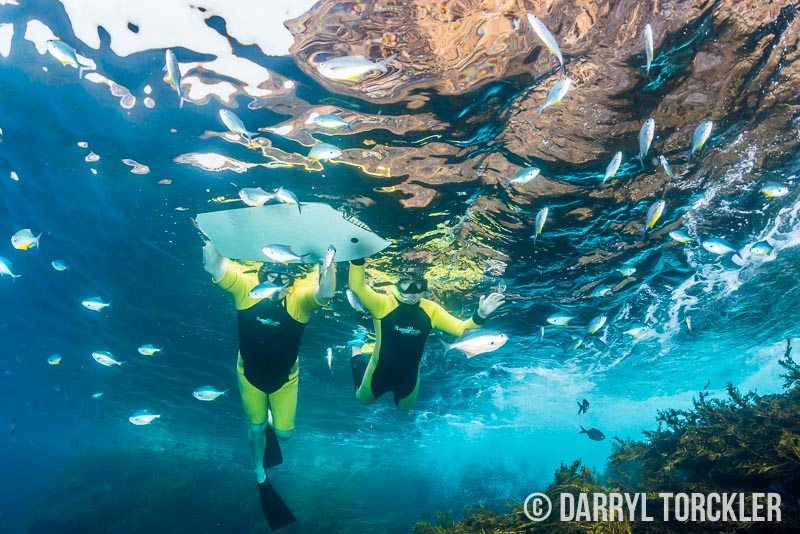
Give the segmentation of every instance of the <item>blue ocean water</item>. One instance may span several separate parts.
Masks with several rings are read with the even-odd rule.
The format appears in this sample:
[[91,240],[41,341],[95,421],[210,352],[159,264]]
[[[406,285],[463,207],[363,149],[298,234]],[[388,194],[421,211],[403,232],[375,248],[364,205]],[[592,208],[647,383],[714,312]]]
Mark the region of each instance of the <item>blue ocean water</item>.
[[[214,98],[178,107],[178,97],[163,79],[164,47],[118,56],[104,38],[96,51],[76,39],[62,6],[1,6],[0,21],[15,25],[8,56],[0,58],[0,238],[0,252],[21,278],[0,277],[0,418],[8,430],[2,437],[0,531],[262,531],[265,527],[258,505],[236,381],[236,317],[230,297],[212,284],[201,263],[202,241],[190,218],[198,213],[242,206],[236,194],[241,187],[289,188],[303,201],[321,201],[352,212],[354,197],[369,200],[354,214],[394,244],[387,255],[445,245],[487,267],[478,282],[462,290],[446,290],[459,280],[432,280],[433,296],[460,318],[471,314],[481,294],[503,287],[508,301],[486,327],[511,339],[501,350],[468,359],[429,340],[415,410],[402,414],[386,397],[364,408],[353,397],[347,341],[363,319],[351,310],[342,293],[314,318],[303,340],[297,430],[284,449],[285,463],[270,476],[298,517],[297,532],[409,532],[417,520],[433,521],[438,510],[459,516],[470,503],[501,507],[545,486],[560,463],[578,459],[602,471],[614,438],[639,438],[660,409],[686,407],[703,388],[720,397],[727,383],[764,393],[781,390],[777,361],[788,337],[797,336],[799,222],[797,120],[779,131],[768,116],[749,117],[745,108],[715,120],[715,131],[695,166],[682,167],[679,184],[660,191],[668,206],[646,242],[639,234],[652,199],[634,200],[622,191],[639,187],[658,166],[642,173],[636,160],[638,127],[668,95],[670,76],[680,76],[710,32],[725,29],[699,20],[689,44],[666,43],[650,91],[627,110],[630,134],[607,139],[607,150],[576,166],[561,160],[534,161],[509,149],[498,136],[511,118],[513,105],[540,82],[525,76],[494,82],[459,97],[430,94],[423,110],[449,126],[435,140],[464,150],[442,166],[479,162],[482,154],[500,154],[519,167],[533,164],[566,188],[546,198],[551,215],[534,249],[531,238],[540,202],[481,179],[439,187],[434,206],[405,210],[398,196],[379,191],[385,184],[351,166],[324,163],[324,172],[308,172],[301,166],[216,172],[174,161],[183,154],[216,153],[237,161],[262,162],[258,152],[224,138],[218,110],[230,106],[252,129],[281,125],[292,106],[267,110],[240,93],[227,105]],[[409,112],[401,105],[379,105],[328,93],[285,57],[258,55],[252,47],[236,47],[237,52],[296,84],[297,109],[332,104],[375,117]],[[25,25],[36,19],[97,64],[97,71],[126,90],[113,94],[105,84],[83,79],[25,38]],[[363,148],[366,138],[391,147],[423,146],[432,141],[424,130],[402,136],[381,128],[366,132],[318,136],[343,148]],[[609,319],[597,337],[607,347],[568,348],[598,314]],[[611,154],[619,148],[627,153],[619,174],[601,196],[599,181]],[[42,236],[37,249],[15,250],[10,237],[25,227]],[[715,256],[699,242],[722,237],[735,245],[739,255]],[[305,154],[308,148],[272,132],[261,133],[287,154]],[[203,384],[230,391],[212,403],[197,402],[190,393]],[[142,408],[162,416],[150,426],[133,426],[127,418]],[[758,190],[769,180],[787,185],[788,195],[766,199]],[[90,354],[107,349],[126,363],[104,368]],[[559,310],[576,316],[569,327],[549,326],[546,318]],[[601,429],[609,439],[595,443],[578,434],[579,425]],[[97,296],[112,304],[96,313],[81,306],[82,299]],[[683,227],[694,237],[688,244],[673,242],[665,231]],[[775,249],[769,257],[753,254],[750,246],[766,239]],[[181,61],[208,60],[189,49],[176,49]],[[147,342],[165,350],[145,358],[136,349]],[[133,174],[124,159],[149,166],[148,174]],[[578,418],[575,400],[590,399],[590,411]],[[638,340],[623,333],[636,324],[648,327]],[[783,149],[762,160],[757,153],[778,142]],[[127,90],[138,99],[130,110],[120,105]],[[480,209],[485,199],[499,199],[503,209]],[[611,295],[592,297],[594,288],[606,285]],[[70,268],[60,273],[50,264],[63,259]],[[335,351],[331,370],[324,359],[327,347]],[[637,273],[626,278],[617,270],[634,265]],[[339,287],[345,288],[346,266],[341,264]],[[55,352],[64,358],[59,365],[47,365]],[[695,125],[685,126],[686,150]]]

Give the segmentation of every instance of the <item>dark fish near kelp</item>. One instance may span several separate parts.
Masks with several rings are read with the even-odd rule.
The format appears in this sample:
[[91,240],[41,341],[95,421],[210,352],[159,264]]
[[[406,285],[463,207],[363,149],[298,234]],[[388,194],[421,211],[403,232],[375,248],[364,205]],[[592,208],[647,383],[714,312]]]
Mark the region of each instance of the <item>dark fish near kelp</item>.
[[587,412],[589,407],[589,403],[587,399],[583,399],[582,401],[576,401],[579,407],[579,410],[578,415],[582,414]]
[[581,432],[578,434],[586,434],[592,440],[597,441],[601,441],[605,439],[605,436],[600,430],[593,428],[586,430],[581,424]]

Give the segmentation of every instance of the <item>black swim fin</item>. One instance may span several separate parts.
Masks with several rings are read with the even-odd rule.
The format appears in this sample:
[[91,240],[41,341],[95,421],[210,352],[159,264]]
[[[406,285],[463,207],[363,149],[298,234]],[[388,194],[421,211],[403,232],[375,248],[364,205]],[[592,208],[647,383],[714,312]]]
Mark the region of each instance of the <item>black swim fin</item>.
[[258,484],[261,505],[264,515],[271,530],[276,530],[295,522],[296,518],[284,501],[271,484],[268,478],[262,483]]
[[283,461],[282,454],[278,438],[274,429],[271,425],[267,425],[266,431],[266,444],[263,460],[264,470],[280,465]]

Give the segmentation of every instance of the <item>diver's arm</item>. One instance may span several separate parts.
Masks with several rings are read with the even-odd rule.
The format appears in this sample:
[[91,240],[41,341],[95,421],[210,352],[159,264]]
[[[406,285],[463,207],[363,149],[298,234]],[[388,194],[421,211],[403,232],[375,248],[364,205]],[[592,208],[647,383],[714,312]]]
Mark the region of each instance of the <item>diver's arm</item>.
[[[237,309],[244,309],[253,305],[256,301],[249,297],[248,292],[258,283],[257,275],[245,273],[246,267],[236,262],[220,256],[210,243],[211,251],[204,246],[204,261],[205,269],[212,275],[214,283],[226,291],[232,294]],[[205,261],[207,254],[209,261]]]
[[478,308],[471,318],[465,321],[461,321],[450,314],[439,305],[429,301],[422,301],[426,304],[424,307],[428,313],[431,319],[432,326],[447,333],[458,336],[463,335],[464,331],[470,329],[476,329],[483,325],[490,314],[494,312],[498,307],[504,303],[504,295],[496,292],[480,298],[479,304]]
[[336,264],[332,263],[328,269],[323,273],[315,290],[314,295],[315,300],[322,305],[326,305],[331,300],[335,294],[336,288]]
[[365,308],[376,318],[382,318],[390,311],[392,304],[392,298],[387,295],[378,293],[365,284],[365,259],[357,259],[350,262],[348,282],[349,287],[359,299]]
[[204,269],[212,276],[212,280],[214,283],[218,283],[225,273],[228,265],[228,259],[221,256],[211,241],[206,241],[206,242],[203,248],[203,257]]
[[428,300],[422,299],[421,305],[431,319],[431,325],[435,328],[449,334],[459,337],[463,334],[465,330],[481,328],[479,323],[472,318],[463,321],[455,317],[442,308],[440,305]]

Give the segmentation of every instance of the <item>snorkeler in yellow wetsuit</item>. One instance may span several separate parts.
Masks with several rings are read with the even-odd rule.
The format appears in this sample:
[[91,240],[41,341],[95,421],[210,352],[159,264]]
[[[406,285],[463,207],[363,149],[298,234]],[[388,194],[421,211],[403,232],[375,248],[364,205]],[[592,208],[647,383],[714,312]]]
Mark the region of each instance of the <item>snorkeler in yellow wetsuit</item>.
[[350,261],[349,286],[373,317],[376,339],[374,348],[367,364],[365,354],[354,354],[351,360],[356,397],[364,405],[370,404],[386,392],[393,391],[395,405],[402,410],[410,409],[416,397],[419,385],[419,369],[427,337],[434,328],[455,336],[461,336],[465,330],[479,328],[485,321],[504,301],[502,293],[493,293],[481,297],[478,309],[471,318],[463,321],[452,316],[439,305],[422,297],[427,288],[427,281],[420,271],[403,273],[393,288],[392,294],[379,294],[365,284],[365,260]]
[[[335,295],[335,263],[319,277],[314,274],[296,283],[292,267],[278,263],[265,263],[257,272],[219,255],[213,244],[209,242],[203,248],[205,270],[211,274],[215,283],[233,295],[238,317],[239,352],[237,364],[238,381],[244,409],[249,425],[249,441],[254,460],[257,479],[260,485],[266,478],[264,459],[269,407],[272,417],[272,425],[279,438],[288,439],[294,428],[298,387],[298,354],[301,337],[313,311],[322,307]],[[267,282],[281,287],[279,293],[286,296],[278,299],[253,299],[248,293],[261,282]]]

